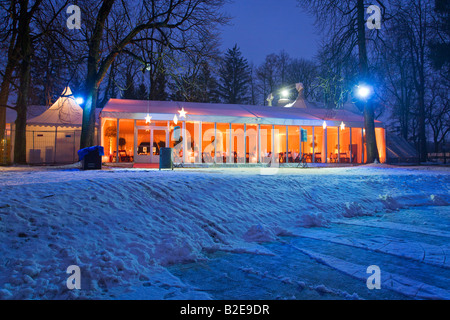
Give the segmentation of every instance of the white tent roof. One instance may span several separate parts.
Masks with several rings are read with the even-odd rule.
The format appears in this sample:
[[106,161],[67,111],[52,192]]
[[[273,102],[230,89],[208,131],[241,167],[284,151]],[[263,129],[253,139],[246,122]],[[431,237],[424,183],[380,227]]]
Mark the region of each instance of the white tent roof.
[[41,115],[28,120],[27,123],[29,125],[36,125],[59,126],[81,126],[82,122],[83,109],[77,104],[70,88],[68,86],[63,92],[60,98],[47,110]]

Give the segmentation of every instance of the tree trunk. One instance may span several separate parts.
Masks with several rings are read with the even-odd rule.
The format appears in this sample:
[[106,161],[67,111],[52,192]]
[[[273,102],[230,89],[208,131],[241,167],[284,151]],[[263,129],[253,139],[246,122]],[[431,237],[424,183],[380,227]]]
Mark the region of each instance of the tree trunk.
[[98,88],[95,83],[89,82],[85,86],[86,100],[84,107],[83,114],[82,130],[80,144],[80,149],[91,147],[96,145],[95,136],[95,124],[96,120],[95,118],[98,96]]
[[[419,77],[420,79],[418,91],[419,117],[418,115],[419,145],[419,156],[421,162],[426,162],[428,157],[427,145],[426,132],[425,95],[425,88],[424,63],[423,58],[421,63],[419,66]],[[422,57],[425,55],[423,53]]]
[[30,83],[31,69],[31,65],[32,45],[30,33],[30,25],[31,15],[28,11],[28,1],[23,1],[20,8],[19,33],[18,43],[20,44],[20,59],[21,59],[19,75],[20,83],[16,107],[17,113],[17,118],[15,124],[14,160],[15,163],[20,164],[26,164],[26,135],[27,113],[27,107]]
[[[108,69],[107,67],[99,73],[98,68],[100,57],[100,46],[102,39],[105,26],[105,22],[110,13],[115,0],[109,0],[103,2],[98,14],[95,27],[92,35],[89,41],[89,50],[87,66],[87,74],[84,91],[86,96],[85,103],[83,110],[83,114],[82,131],[80,139],[80,149],[91,147],[95,145],[95,116],[98,99],[99,84],[100,84]],[[110,63],[114,61],[113,59]]]
[[4,141],[2,140],[5,139],[6,124],[6,107],[3,107],[7,105],[9,96],[10,76],[6,75],[9,73],[12,75],[12,72],[13,68],[10,68],[11,72],[8,72],[8,66],[5,71],[5,75],[0,88],[0,141]]
[[12,80],[12,76],[16,62],[9,58],[4,74],[3,80],[0,89],[0,141],[4,139],[4,135],[6,128],[6,107],[2,107],[7,105],[10,91],[10,84]]
[[20,87],[18,95],[17,103],[16,107],[17,111],[17,118],[15,122],[15,131],[14,154],[14,162],[18,164],[26,164],[26,137],[27,115],[27,111],[28,95],[30,83],[30,74],[31,70],[30,63],[30,56],[31,55],[27,54],[22,61],[20,68]]
[[[366,30],[365,9],[364,0],[358,0],[357,7],[358,15],[357,22],[358,38],[359,60],[359,65],[361,80],[364,82],[368,82],[369,74],[368,59],[366,43]],[[374,163],[375,161],[379,161],[379,155],[376,140],[374,118],[374,109],[372,101],[365,102],[364,111],[364,118],[366,135],[367,151],[367,156],[366,163]]]

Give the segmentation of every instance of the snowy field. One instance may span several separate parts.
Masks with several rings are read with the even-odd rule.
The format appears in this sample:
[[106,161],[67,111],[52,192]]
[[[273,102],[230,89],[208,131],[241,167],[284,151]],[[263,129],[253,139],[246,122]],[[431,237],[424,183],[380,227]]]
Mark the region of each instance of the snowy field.
[[[80,171],[75,168],[0,168],[0,299],[237,299],[450,299],[450,167],[397,167],[374,165],[347,168],[282,169],[275,175],[261,174],[260,169],[186,169],[171,171],[124,169],[107,169],[100,171]],[[81,290],[70,290],[66,288],[67,268],[75,264],[81,269]],[[367,268],[372,265],[380,266],[381,274],[381,290],[367,289]]]

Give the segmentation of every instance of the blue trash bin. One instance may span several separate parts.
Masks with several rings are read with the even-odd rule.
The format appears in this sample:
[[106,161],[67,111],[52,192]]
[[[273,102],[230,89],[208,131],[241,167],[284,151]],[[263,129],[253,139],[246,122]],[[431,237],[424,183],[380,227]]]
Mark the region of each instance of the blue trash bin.
[[93,147],[85,148],[78,151],[79,160],[81,161],[82,165],[82,170],[101,170],[102,168],[102,157],[104,154],[104,148],[101,146],[95,146]]

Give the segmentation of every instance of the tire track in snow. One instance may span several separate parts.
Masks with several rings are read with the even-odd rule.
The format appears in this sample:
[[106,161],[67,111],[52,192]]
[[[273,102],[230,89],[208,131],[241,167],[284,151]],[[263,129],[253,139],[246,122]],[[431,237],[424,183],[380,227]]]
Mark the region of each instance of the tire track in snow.
[[[400,275],[388,272],[382,271],[381,276],[381,289],[387,289],[415,299],[450,300],[450,292],[447,290],[420,282]],[[369,275],[366,272],[367,266],[352,263],[330,256],[299,248],[289,243],[285,242],[285,244],[306,255],[312,259],[320,263],[350,276],[359,280],[366,281]]]
[[360,226],[374,228],[386,229],[400,231],[405,231],[409,232],[441,237],[450,238],[450,232],[446,231],[420,227],[418,226],[408,225],[390,222],[379,222],[357,221],[358,220],[352,221],[336,220],[331,222],[333,223],[356,226]]
[[450,248],[446,246],[438,246],[415,242],[389,238],[378,236],[376,240],[359,238],[357,239],[349,238],[343,235],[330,232],[317,231],[313,230],[302,230],[302,233],[295,233],[297,237],[323,241],[346,246],[392,255],[397,257],[409,259],[446,269],[450,269],[450,265],[445,256],[450,252]]

